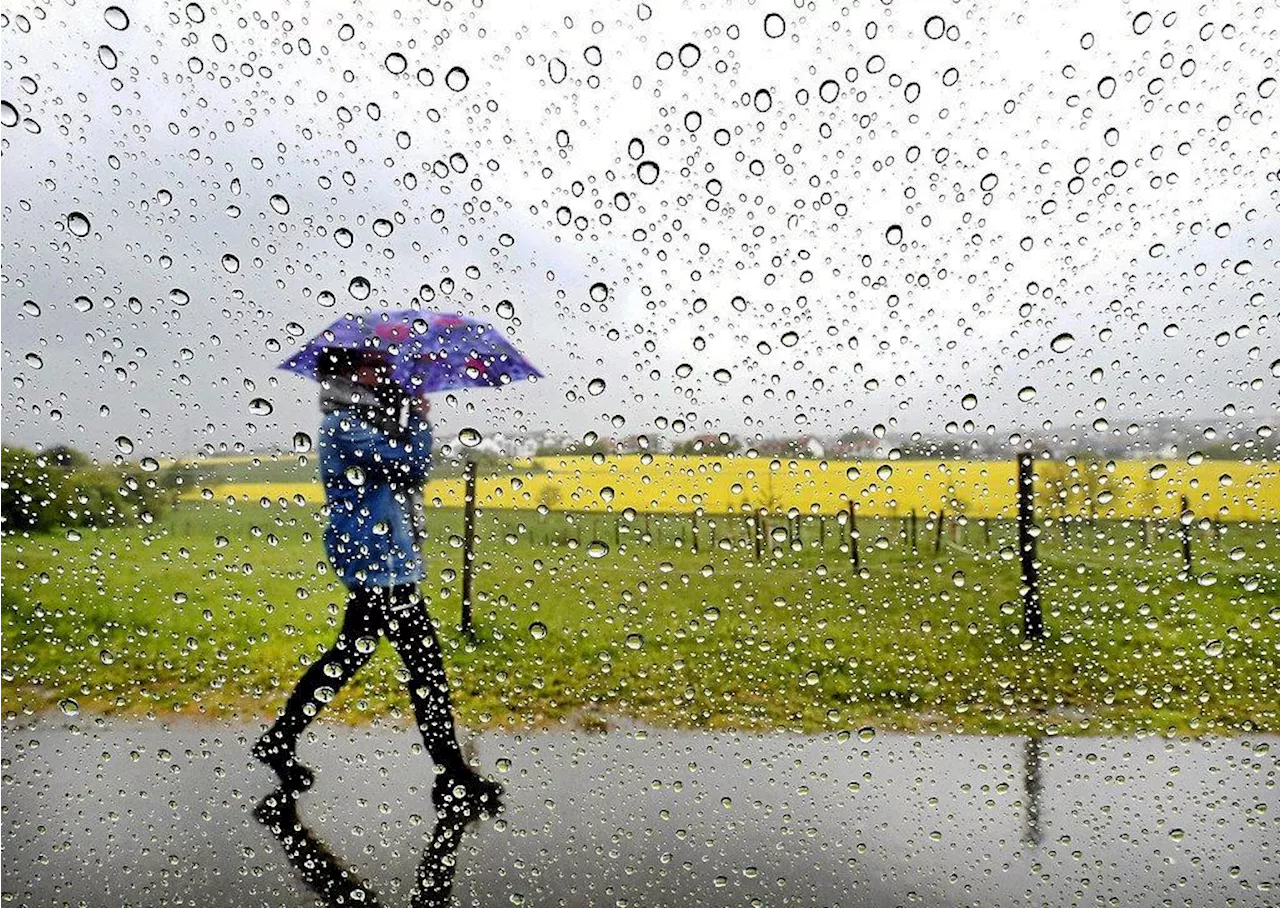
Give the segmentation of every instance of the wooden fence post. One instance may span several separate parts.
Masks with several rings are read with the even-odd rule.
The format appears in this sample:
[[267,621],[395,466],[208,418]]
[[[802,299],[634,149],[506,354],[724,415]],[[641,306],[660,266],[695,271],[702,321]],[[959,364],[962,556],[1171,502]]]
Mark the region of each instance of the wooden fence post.
[[699,551],[699,523],[696,509],[691,516],[691,551],[696,555]]
[[943,525],[945,517],[945,510],[941,508],[937,514],[935,530],[934,551],[935,555],[939,554],[941,548],[943,536]]
[[1017,481],[1017,523],[1024,603],[1023,618],[1025,639],[1036,641],[1043,640],[1045,633],[1038,584],[1038,562],[1033,507],[1034,477],[1034,462],[1031,453],[1024,452],[1018,456]]
[[821,512],[818,516],[818,527],[819,531],[818,536],[820,549],[825,549],[826,543],[826,529],[825,516]]
[[763,560],[763,535],[762,522],[758,512],[753,512],[751,516],[750,529],[753,539],[754,557],[757,564]]
[[918,519],[916,509],[910,510],[910,542],[913,552],[918,552]]
[[848,520],[850,552],[852,569],[856,574],[860,569],[859,537],[856,520],[856,513],[855,504],[851,501],[848,508]]
[[476,637],[472,619],[472,602],[475,549],[476,474],[477,470],[475,461],[468,459],[465,465],[463,551],[461,618],[461,629],[468,638],[474,641]]
[[1194,519],[1187,497],[1184,493],[1181,497],[1180,533],[1182,554],[1186,576],[1188,580],[1193,578],[1193,567],[1191,533],[1191,525]]

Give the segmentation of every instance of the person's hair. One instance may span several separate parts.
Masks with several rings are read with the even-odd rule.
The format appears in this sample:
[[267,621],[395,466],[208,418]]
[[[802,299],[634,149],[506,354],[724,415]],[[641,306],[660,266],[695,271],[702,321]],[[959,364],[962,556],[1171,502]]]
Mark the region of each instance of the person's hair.
[[379,351],[333,347],[325,347],[320,351],[317,362],[317,376],[322,379],[336,377],[349,377],[362,366],[381,364],[385,363],[385,358]]

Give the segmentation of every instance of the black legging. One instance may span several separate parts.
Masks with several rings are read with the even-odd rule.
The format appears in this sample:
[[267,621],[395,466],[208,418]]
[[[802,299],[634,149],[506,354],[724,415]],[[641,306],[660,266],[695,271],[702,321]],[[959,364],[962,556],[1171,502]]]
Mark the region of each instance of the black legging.
[[409,674],[409,691],[419,729],[432,760],[446,770],[460,770],[466,765],[457,742],[447,680],[435,631],[415,584],[407,584],[390,587],[368,587],[351,589],[341,629],[334,645],[305,672],[287,701],[284,712],[273,727],[274,737],[292,749],[304,729],[351,676],[371,658],[381,635],[385,633],[400,655]]

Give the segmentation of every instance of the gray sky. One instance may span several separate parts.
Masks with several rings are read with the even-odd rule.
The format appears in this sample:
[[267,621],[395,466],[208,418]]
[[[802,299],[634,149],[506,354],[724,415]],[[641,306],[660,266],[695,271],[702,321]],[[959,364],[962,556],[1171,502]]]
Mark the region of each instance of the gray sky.
[[[272,367],[344,310],[412,305],[426,283],[430,308],[456,309],[501,323],[548,377],[535,385],[437,400],[443,442],[465,426],[518,435],[541,429],[620,434],[730,431],[771,435],[873,428],[1009,433],[1023,427],[1068,438],[1093,437],[1168,417],[1255,428],[1277,422],[1277,126],[1280,6],[1254,3],[1164,6],[1149,23],[1128,3],[852,3],[799,11],[792,3],[281,4],[124,4],[128,27],[102,3],[12,4],[3,22],[3,416],[6,442],[69,442],[102,458],[126,435],[139,453],[181,454],[207,444],[274,448],[315,423],[315,386]],[[356,276],[373,285],[363,302],[347,290]]]

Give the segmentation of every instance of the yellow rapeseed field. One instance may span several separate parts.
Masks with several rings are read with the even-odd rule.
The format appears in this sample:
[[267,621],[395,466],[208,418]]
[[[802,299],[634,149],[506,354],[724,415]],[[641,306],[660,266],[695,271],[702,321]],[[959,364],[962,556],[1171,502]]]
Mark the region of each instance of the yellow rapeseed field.
[[[914,510],[921,515],[942,511],[974,517],[1011,518],[1015,513],[1016,466],[1012,461],[920,460],[812,460],[709,456],[628,455],[606,457],[574,456],[542,457],[509,465],[506,471],[478,479],[478,505],[485,508],[603,511],[738,513],[763,508],[774,514],[837,514],[853,503],[858,513],[870,516],[903,516]],[[1042,517],[1083,516],[1105,518],[1177,516],[1185,494],[1195,515],[1229,521],[1280,521],[1280,464],[1233,461],[1172,462],[1122,461],[1074,462],[1039,461],[1036,465],[1036,510]],[[292,501],[297,504],[320,504],[324,493],[318,483],[243,483],[217,485],[215,494],[243,500]],[[431,480],[425,492],[428,505],[457,508],[464,501],[462,478]]]

